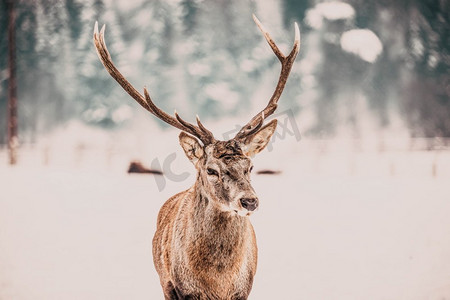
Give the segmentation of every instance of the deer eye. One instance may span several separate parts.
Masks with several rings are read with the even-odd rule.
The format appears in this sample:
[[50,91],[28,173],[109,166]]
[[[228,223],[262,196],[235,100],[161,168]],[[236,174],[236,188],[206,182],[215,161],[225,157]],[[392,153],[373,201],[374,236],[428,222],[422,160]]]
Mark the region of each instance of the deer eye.
[[207,170],[207,174],[210,175],[218,176],[219,175],[217,171],[211,168],[208,168]]
[[249,170],[249,172],[252,172],[253,168],[253,166],[251,166]]

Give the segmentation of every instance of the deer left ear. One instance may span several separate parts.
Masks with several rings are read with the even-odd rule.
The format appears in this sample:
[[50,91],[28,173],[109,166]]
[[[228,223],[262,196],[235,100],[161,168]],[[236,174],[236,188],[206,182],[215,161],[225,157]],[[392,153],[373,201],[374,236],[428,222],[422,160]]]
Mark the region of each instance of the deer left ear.
[[203,148],[200,144],[197,139],[184,132],[181,132],[179,136],[180,145],[181,145],[186,155],[193,164],[195,165],[199,159],[203,156],[204,153]]
[[255,155],[261,151],[266,147],[275,131],[277,126],[277,120],[275,119],[270,122],[255,133],[246,139],[244,143],[245,145],[243,151],[245,155],[250,157]]

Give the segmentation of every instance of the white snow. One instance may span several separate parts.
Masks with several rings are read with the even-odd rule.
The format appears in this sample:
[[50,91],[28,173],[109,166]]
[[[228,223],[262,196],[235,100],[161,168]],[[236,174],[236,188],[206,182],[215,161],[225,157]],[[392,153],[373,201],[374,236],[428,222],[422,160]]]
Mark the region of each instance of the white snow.
[[[254,159],[255,171],[266,168],[284,171],[280,176],[253,175],[253,185],[260,198],[261,208],[251,217],[257,234],[259,251],[258,269],[250,299],[374,299],[436,300],[450,298],[450,152],[407,151],[402,145],[378,152],[362,146],[356,151],[345,141],[311,141],[304,139],[297,143],[289,136],[275,144],[272,151],[265,151]],[[95,147],[82,140],[70,145],[68,136],[46,141],[52,148],[50,155],[43,147],[21,149],[20,164],[15,167],[6,166],[6,152],[0,150],[0,299],[16,300],[29,299],[163,299],[158,277],[152,264],[151,245],[158,210],[168,197],[190,186],[194,179],[194,170],[177,146],[177,133],[171,130],[146,141],[138,142],[116,136],[115,140],[125,146],[111,149],[108,139],[102,139],[98,133],[84,133]],[[163,160],[168,151],[176,151],[176,160],[172,166],[175,173],[189,172],[192,176],[181,182],[166,180],[166,187],[160,192],[152,175],[129,175],[125,173],[130,159],[129,148],[140,146],[139,157],[144,160],[156,156]],[[81,155],[76,144],[85,142],[86,146]]]
[[131,119],[133,115],[133,112],[129,105],[124,104],[120,106],[112,113],[112,118],[115,123],[118,124],[120,123]]
[[354,29],[345,32],[342,34],[340,42],[341,46],[344,51],[352,53],[358,56],[362,59],[368,62],[373,63],[382,52],[383,46],[379,38],[375,33],[368,29]]
[[196,62],[193,62],[195,63],[191,63],[188,67],[188,70],[191,75],[200,76],[206,76],[210,74],[211,70],[209,65]]
[[321,13],[323,17],[329,20],[333,20],[348,19],[353,18],[355,14],[355,10],[354,9],[350,4],[342,2],[336,1],[329,1],[331,2],[326,2],[317,4],[315,8]]
[[223,108],[227,111],[232,110],[236,105],[239,100],[239,94],[236,92],[231,90],[228,84],[224,83],[214,83],[206,86],[204,91],[207,96],[211,99],[213,99],[222,105]]
[[343,20],[352,19],[355,14],[355,10],[350,4],[342,2],[336,1],[330,1],[317,4],[316,6],[312,8],[307,10],[305,20],[308,25],[315,29],[319,29],[322,27],[324,19],[331,21]]

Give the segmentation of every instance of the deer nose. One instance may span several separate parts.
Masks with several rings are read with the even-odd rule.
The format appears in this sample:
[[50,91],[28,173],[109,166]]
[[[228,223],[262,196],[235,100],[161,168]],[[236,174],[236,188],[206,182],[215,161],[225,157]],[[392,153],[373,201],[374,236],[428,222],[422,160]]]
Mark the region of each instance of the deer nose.
[[254,211],[258,206],[258,199],[256,198],[242,198],[241,197],[240,202],[243,208],[247,209],[249,211]]

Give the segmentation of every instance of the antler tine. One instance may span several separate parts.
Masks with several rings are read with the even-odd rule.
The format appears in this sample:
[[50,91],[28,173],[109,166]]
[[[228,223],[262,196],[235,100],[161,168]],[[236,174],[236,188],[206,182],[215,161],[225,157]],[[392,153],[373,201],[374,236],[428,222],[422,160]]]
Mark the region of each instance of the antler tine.
[[169,124],[177,128],[188,132],[192,134],[191,129],[187,130],[183,124],[180,124],[177,119],[174,118],[157,107],[152,100],[146,87],[144,87],[144,92],[145,100],[149,108],[149,111],[160,119]]
[[147,110],[151,112],[145,100],[142,96],[125,78],[118,70],[113,63],[110,55],[105,44],[104,39],[105,26],[104,24],[99,34],[98,27],[98,22],[96,22],[95,25],[93,37],[96,50],[99,58],[105,68],[114,79],[121,85],[123,89],[143,107]]
[[278,82],[276,88],[267,105],[263,110],[256,115],[239,131],[235,137],[235,139],[242,139],[249,135],[253,134],[256,130],[260,128],[267,117],[273,114],[277,107],[277,103],[283,91],[293,65],[295,59],[300,49],[300,32],[297,24],[295,21],[295,37],[293,47],[288,56],[285,56],[278,47],[264,27],[254,14],[253,19],[263,34],[266,40],[281,63],[281,70]]
[[187,132],[199,138],[205,145],[213,142],[214,138],[211,132],[207,130],[203,125],[198,127],[183,120],[176,114],[176,117],[173,117],[158,108],[151,99],[147,89],[144,88],[144,98],[120,72],[115,66],[107,49],[104,38],[105,26],[104,24],[99,34],[98,27],[98,22],[95,22],[93,37],[96,50],[99,58],[105,68],[109,73],[122,87],[125,91],[143,107],[158,118],[170,125]]
[[[205,144],[209,144],[213,142],[214,140],[212,133],[208,130],[204,131],[203,129],[189,123],[185,121],[180,117],[176,111],[174,112],[175,116],[179,123],[180,123],[188,129],[189,129],[192,134],[196,136]],[[207,128],[202,127],[205,129]]]
[[255,15],[253,14],[252,16],[254,21],[260,30],[263,34],[266,40],[272,49],[275,54],[279,59],[282,62],[285,57],[283,53],[282,53],[265,28],[263,25]]
[[206,135],[213,136],[213,133],[206,128],[201,122],[198,115],[196,115],[196,119],[198,126]]

